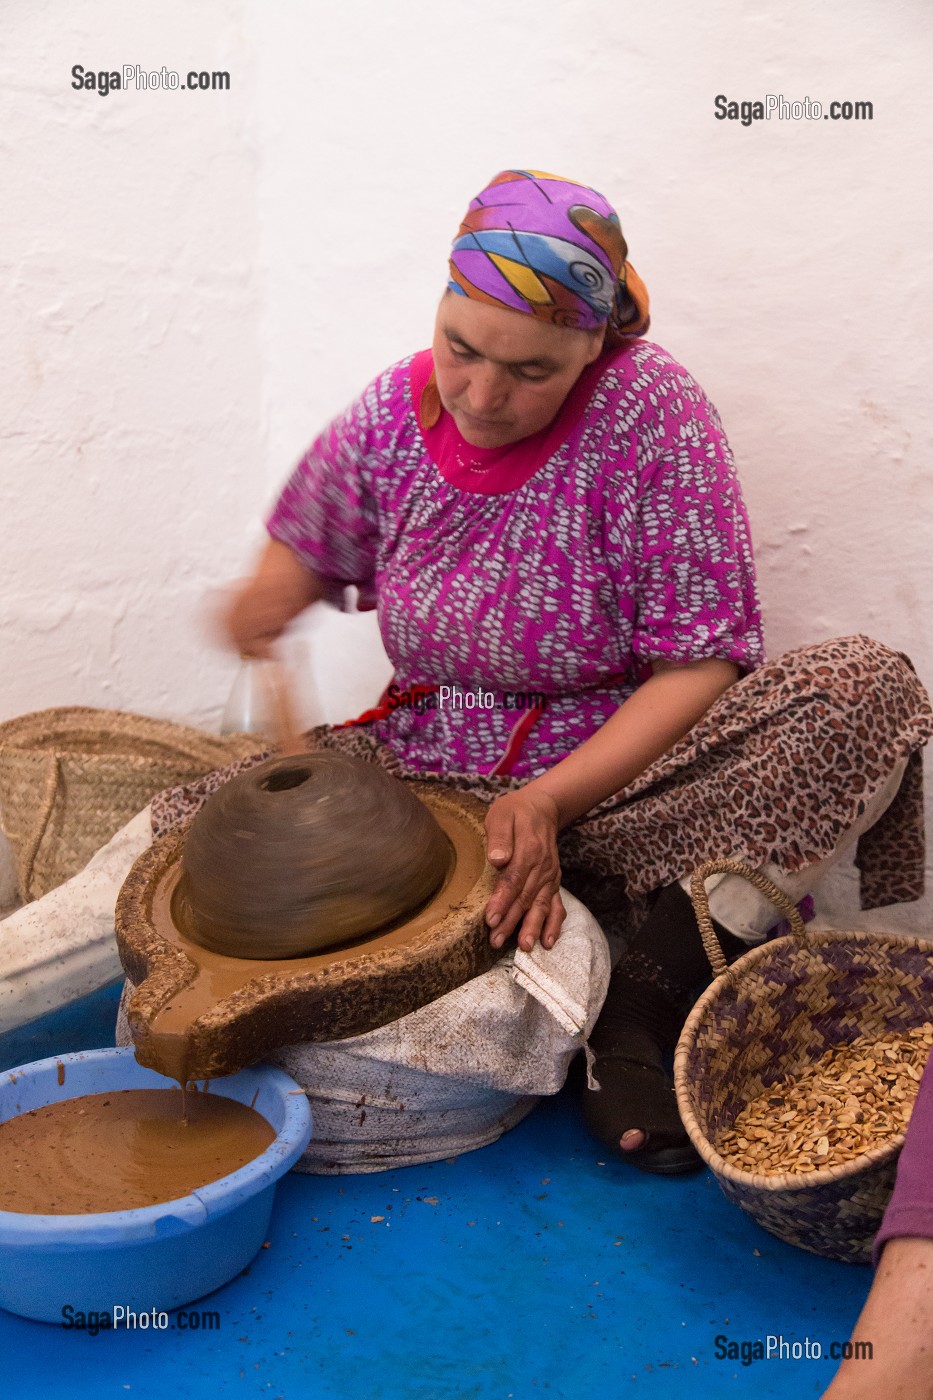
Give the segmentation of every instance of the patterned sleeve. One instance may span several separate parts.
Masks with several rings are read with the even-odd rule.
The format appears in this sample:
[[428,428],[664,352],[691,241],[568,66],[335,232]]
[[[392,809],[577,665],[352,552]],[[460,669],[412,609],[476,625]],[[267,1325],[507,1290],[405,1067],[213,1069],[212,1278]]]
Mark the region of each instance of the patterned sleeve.
[[742,675],[763,664],[764,647],[749,524],[730,448],[715,408],[685,369],[668,367],[647,393],[646,414],[638,428],[639,495],[636,558],[636,611],[633,636],[633,655],[640,678],[648,677],[652,660],[668,659],[679,663],[717,657],[736,662]]
[[373,385],[346,410],[331,422],[302,457],[284,487],[265,525],[270,536],[290,547],[302,562],[325,582],[325,601],[346,611],[345,590],[349,584],[359,588],[359,610],[375,608],[375,566],[378,537],[377,511],[367,468]]

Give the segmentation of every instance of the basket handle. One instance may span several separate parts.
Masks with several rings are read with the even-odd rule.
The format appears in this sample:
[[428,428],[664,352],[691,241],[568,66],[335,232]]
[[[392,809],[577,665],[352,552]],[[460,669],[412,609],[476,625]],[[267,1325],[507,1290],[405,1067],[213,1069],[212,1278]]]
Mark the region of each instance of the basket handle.
[[60,776],[60,761],[58,753],[52,752],[47,755],[50,761],[42,807],[37,817],[32,835],[25,852],[22,864],[22,896],[25,903],[36,897],[32,894],[32,881],[34,866],[51,817],[58,791]]
[[794,936],[806,937],[804,923],[794,902],[762,872],[734,859],[723,858],[709,861],[694,870],[690,878],[690,894],[701,935],[704,949],[716,977],[727,970],[728,964],[713,926],[705,883],[708,878],[717,873],[727,873],[743,877],[763,894],[789,919]]

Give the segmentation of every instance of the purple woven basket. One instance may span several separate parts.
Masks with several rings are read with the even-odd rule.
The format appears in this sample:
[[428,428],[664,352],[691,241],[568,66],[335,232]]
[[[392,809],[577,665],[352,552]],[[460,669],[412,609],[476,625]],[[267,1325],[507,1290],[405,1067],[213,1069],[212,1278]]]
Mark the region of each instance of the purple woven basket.
[[[720,1154],[716,1145],[748,1103],[786,1074],[799,1074],[830,1048],[851,1043],[858,1037],[904,1033],[933,1019],[933,942],[877,932],[839,931],[807,932],[791,900],[762,875],[737,861],[723,860],[708,863],[693,873],[691,893],[706,948],[717,976],[690,1013],[677,1046],[673,1067],[679,1112],[694,1146],[713,1172],[723,1192],[772,1234],[814,1253],[849,1262],[869,1262],[872,1242],[892,1190],[903,1132],[846,1163],[803,1173],[761,1174],[738,1168]],[[727,968],[710,920],[704,880],[719,871],[743,876],[771,899],[790,921],[792,933],[756,947]]]

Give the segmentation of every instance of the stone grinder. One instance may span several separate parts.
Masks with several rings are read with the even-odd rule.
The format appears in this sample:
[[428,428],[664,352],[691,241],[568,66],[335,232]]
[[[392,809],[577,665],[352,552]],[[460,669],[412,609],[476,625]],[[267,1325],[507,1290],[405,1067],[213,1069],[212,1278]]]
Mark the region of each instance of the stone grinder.
[[483,912],[497,874],[485,860],[485,803],[434,784],[405,784],[377,766],[327,749],[265,761],[232,779],[214,794],[194,818],[154,843],[135,863],[118,896],[115,927],[121,962],[137,988],[127,1010],[138,1062],[184,1082],[233,1073],[287,1043],[341,1039],[375,1029],[429,1003],[491,967],[501,954],[490,947]]

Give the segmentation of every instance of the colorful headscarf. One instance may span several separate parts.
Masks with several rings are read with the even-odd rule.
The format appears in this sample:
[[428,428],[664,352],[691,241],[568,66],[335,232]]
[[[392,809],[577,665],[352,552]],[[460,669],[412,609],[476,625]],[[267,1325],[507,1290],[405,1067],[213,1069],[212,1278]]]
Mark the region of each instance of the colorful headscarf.
[[645,333],[649,325],[648,292],[627,259],[627,247],[616,212],[598,191],[541,171],[510,170],[499,173],[471,203],[455,239],[450,258],[450,290],[475,300],[526,313],[560,326],[587,329],[607,324],[607,346],[616,346]]

